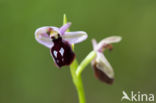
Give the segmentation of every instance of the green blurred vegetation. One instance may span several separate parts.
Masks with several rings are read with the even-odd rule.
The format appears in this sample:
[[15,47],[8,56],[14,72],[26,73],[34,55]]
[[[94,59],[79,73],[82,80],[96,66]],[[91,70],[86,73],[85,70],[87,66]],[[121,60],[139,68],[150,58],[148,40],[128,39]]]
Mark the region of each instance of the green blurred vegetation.
[[104,53],[114,68],[115,74],[115,83],[111,86],[102,83],[94,78],[91,66],[88,66],[83,73],[83,79],[87,101],[89,103],[119,103],[122,96],[122,90],[129,91],[140,91],[144,93],[156,93],[156,84],[155,80],[156,76],[156,6],[156,0],[61,0],[0,0],[0,76],[0,103],[76,103],[78,102],[76,91],[71,79],[69,67],[65,67],[61,69],[57,69],[55,66],[47,48],[37,43],[34,37],[34,31],[39,27],[48,25],[57,26],[61,26],[62,22],[63,14],[66,13],[68,18],[72,23],[71,31],[82,30],[86,31],[90,37],[86,41],[75,46],[77,58],[80,61],[92,50],[91,39],[96,38],[98,42],[105,37],[113,35],[119,35],[123,37],[122,43],[114,44],[114,49],[111,53],[107,51]]

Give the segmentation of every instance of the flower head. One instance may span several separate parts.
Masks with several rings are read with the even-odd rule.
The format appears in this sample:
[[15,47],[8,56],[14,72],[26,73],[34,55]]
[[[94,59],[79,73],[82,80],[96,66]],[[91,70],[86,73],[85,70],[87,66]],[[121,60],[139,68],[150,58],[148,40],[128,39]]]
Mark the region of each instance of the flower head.
[[84,41],[88,37],[86,32],[82,31],[71,32],[67,32],[67,29],[70,27],[71,23],[68,23],[59,28],[52,26],[47,26],[39,28],[35,31],[35,37],[38,42],[43,45],[49,48],[50,48],[50,52],[52,56],[54,61],[58,67],[63,67],[61,66],[72,64],[70,63],[74,60],[75,56],[74,52],[72,51],[71,44],[75,44]]
[[109,84],[112,84],[114,80],[114,72],[111,65],[110,64],[102,52],[107,49],[112,50],[112,46],[111,43],[116,43],[120,41],[121,39],[121,37],[117,36],[113,36],[106,38],[102,40],[97,44],[96,40],[93,39],[92,42],[94,50],[96,53],[97,54],[95,58],[92,62],[92,64],[94,71],[95,76],[100,80]]

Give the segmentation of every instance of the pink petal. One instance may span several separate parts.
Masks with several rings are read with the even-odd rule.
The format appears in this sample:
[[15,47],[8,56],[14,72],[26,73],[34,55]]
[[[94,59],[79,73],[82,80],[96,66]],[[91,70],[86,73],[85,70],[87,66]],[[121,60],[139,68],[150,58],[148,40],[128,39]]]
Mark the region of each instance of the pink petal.
[[35,31],[35,39],[41,44],[49,48],[51,48],[53,45],[53,43],[48,33],[48,30],[51,29],[56,31],[59,32],[57,27],[47,26],[39,28]]
[[103,49],[104,48],[106,48],[104,47],[110,44],[115,43],[116,43],[120,42],[122,38],[119,36],[110,36],[112,37],[108,37],[100,41],[96,48],[96,50],[100,50],[99,51]]
[[58,30],[60,31],[60,35],[64,35],[64,34],[71,25],[71,23],[68,23],[64,25]]
[[78,31],[74,32],[65,32],[64,36],[63,34],[62,37],[63,39],[67,41],[71,44],[75,44],[83,41],[87,39],[88,36],[86,32],[82,31]]

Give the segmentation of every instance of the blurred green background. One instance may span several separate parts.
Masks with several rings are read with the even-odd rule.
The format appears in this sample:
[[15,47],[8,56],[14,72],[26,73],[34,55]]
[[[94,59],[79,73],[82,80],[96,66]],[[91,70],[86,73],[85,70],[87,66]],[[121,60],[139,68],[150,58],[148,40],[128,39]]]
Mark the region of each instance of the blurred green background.
[[87,32],[89,37],[85,42],[76,45],[76,54],[79,61],[80,61],[92,50],[91,39],[94,38],[98,41],[108,36],[115,35],[123,36],[122,42],[118,44],[113,44],[114,48],[112,52],[107,51],[104,53],[114,68],[115,74],[115,81],[112,86],[102,83],[95,78],[94,79],[93,70],[89,64],[82,75],[87,101],[87,103],[121,103],[122,91],[124,90],[129,93],[131,91],[145,93],[156,93],[156,41],[156,0],[61,0],[0,0],[0,77],[0,103],[78,103],[77,94],[71,78],[70,72],[68,66],[61,69],[57,69],[47,48],[37,43],[34,37],[34,32],[38,27],[50,25],[55,26],[62,26],[63,13],[67,13],[68,20],[72,22],[71,31],[83,30]]

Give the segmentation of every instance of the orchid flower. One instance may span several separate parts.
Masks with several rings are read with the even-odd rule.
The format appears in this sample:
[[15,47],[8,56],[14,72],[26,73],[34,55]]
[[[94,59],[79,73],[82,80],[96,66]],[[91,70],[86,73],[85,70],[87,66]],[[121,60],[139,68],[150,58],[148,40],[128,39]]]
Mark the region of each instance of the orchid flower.
[[118,43],[121,39],[121,37],[117,36],[112,36],[104,39],[97,43],[95,39],[93,40],[92,41],[93,46],[93,50],[87,54],[87,56],[82,60],[80,64],[78,62],[74,52],[73,51],[74,44],[79,43],[87,39],[88,36],[86,32],[82,31],[69,32],[69,28],[71,25],[71,23],[67,23],[67,20],[66,15],[64,15],[63,22],[64,25],[61,27],[60,28],[52,26],[47,26],[39,28],[35,31],[35,39],[41,44],[45,46],[50,49],[50,53],[55,63],[59,68],[66,65],[69,65],[73,82],[76,88],[78,95],[79,99],[79,103],[86,103],[84,89],[83,90],[83,85],[81,77],[82,72],[86,67],[87,65],[91,63],[93,67],[95,76],[100,80],[109,84],[112,84],[114,80],[114,72],[111,65],[110,64],[102,52],[106,50],[107,49],[112,50],[112,43]]
[[96,40],[94,39],[92,40],[93,48],[96,53],[96,57],[93,59],[91,64],[92,64],[94,71],[95,76],[100,80],[108,84],[112,84],[114,80],[114,72],[112,67],[102,52],[106,50],[107,49],[111,50],[112,49],[112,45],[111,44],[113,43],[117,43],[121,41],[121,37],[117,36],[112,36],[107,38],[106,38],[102,40],[97,44]]
[[67,23],[60,28],[52,26],[47,26],[39,28],[35,31],[35,37],[38,42],[43,45],[49,48],[50,48],[50,52],[56,65],[59,67],[61,67],[65,65],[70,65],[74,59],[75,58],[75,54],[72,50],[71,45],[74,44],[79,43],[87,39],[88,36],[86,32],[82,31],[68,32],[67,31],[71,24],[72,23]]

